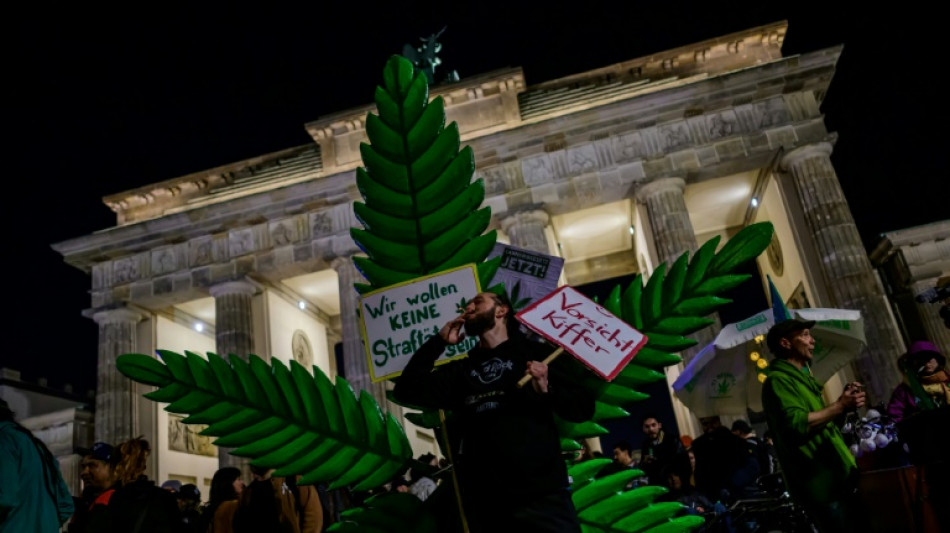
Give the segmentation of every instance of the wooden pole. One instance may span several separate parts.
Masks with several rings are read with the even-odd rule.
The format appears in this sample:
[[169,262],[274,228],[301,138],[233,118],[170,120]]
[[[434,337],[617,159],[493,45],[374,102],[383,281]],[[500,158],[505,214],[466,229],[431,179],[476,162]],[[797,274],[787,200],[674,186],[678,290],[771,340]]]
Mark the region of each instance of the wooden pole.
[[456,495],[460,518],[464,533],[469,533],[469,531],[462,501],[455,463],[451,450],[451,445],[446,426],[446,419],[444,409],[439,409],[439,414],[442,436],[445,443],[445,450],[448,461],[452,465],[451,474],[453,485]]
[[[541,362],[548,365],[564,351],[563,347],[559,347],[558,349],[553,352]],[[518,388],[522,388],[526,384],[529,382],[532,377],[530,374],[526,374],[523,378],[521,378],[517,384]]]

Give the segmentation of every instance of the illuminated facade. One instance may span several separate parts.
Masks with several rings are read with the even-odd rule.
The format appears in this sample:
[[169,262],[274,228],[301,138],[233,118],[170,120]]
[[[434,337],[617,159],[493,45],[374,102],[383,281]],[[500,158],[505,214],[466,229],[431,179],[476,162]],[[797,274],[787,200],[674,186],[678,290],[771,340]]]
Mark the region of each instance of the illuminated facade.
[[[783,58],[781,50],[787,24],[777,23],[531,86],[520,68],[495,71],[430,90],[445,99],[448,120],[458,122],[464,143],[475,149],[477,176],[486,182],[486,199],[503,242],[565,258],[564,282],[577,285],[653,269],[718,234],[726,240],[744,225],[770,219],[777,229],[772,246],[757,260],[760,273],[770,275],[784,298],[809,306],[860,309],[864,315],[870,349],[847,374],[858,373],[876,398],[883,398],[898,381],[895,359],[904,348],[829,158],[837,137],[826,129],[820,108],[842,50],[840,46]],[[151,402],[141,398],[142,388],[115,372],[115,357],[128,352],[154,353],[156,348],[310,361],[332,377],[342,373],[355,389],[369,391],[385,406],[385,383],[371,383],[359,337],[354,282],[362,280],[350,257],[360,252],[347,231],[358,224],[351,203],[361,198],[354,182],[367,113],[376,111],[370,104],[304,124],[314,142],[109,196],[104,200],[117,214],[117,226],[55,245],[68,263],[91,274],[92,301],[87,313],[100,327],[96,439],[113,442],[139,434],[165,444],[175,423]],[[215,458],[158,445],[157,480],[184,474],[209,478],[219,463]],[[435,448],[430,436],[407,423],[407,432],[418,454]],[[691,414],[680,408],[677,413],[681,433],[699,434]],[[342,343],[342,367],[337,366],[334,348]],[[839,393],[841,384],[833,380],[827,394]],[[400,408],[387,406],[399,418]]]

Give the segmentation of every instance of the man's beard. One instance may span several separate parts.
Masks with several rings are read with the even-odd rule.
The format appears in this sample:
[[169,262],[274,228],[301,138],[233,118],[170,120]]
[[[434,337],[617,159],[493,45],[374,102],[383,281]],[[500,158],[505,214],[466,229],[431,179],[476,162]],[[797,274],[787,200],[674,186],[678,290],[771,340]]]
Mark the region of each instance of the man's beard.
[[466,335],[470,337],[478,336],[494,326],[495,322],[495,312],[496,306],[493,306],[492,308],[483,312],[474,314],[465,320],[464,327]]

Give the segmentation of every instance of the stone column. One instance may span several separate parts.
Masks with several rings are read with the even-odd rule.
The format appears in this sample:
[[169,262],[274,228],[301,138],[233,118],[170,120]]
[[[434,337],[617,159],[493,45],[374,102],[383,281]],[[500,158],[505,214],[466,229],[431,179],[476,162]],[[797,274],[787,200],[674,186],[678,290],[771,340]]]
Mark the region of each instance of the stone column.
[[[915,306],[922,325],[926,334],[926,340],[930,340],[941,350],[943,354],[950,354],[950,329],[948,329],[943,320],[938,314],[944,302],[937,302],[933,303],[925,302],[915,302]],[[912,284],[913,294],[919,294],[935,286],[936,280],[930,280]],[[920,339],[910,339],[911,342]]]
[[[246,361],[254,349],[252,299],[258,288],[249,282],[240,280],[223,283],[210,287],[210,294],[215,298],[215,315],[216,353],[227,360],[231,354],[235,355]],[[250,481],[249,460],[230,455],[227,448],[218,447],[219,467],[234,466],[240,468],[244,473],[244,479]]]
[[397,420],[401,420],[402,412],[400,407],[388,402],[386,398],[386,382],[372,383],[365,350],[361,338],[358,313],[359,295],[353,286],[355,282],[366,282],[354,264],[351,257],[337,257],[331,261],[331,267],[338,273],[343,351],[343,375],[358,396],[362,390],[373,396],[382,410],[390,412]]
[[[685,252],[690,252],[690,259],[699,247],[684,198],[685,181],[680,178],[661,178],[648,183],[637,190],[637,200],[646,205],[648,216],[659,261],[665,262],[667,273],[674,262]],[[717,314],[712,314],[715,324],[689,335],[698,341],[697,345],[682,352],[681,355],[686,363],[706,345],[714,339],[716,334],[721,327]]]
[[216,348],[218,355],[227,358],[229,354],[234,354],[247,361],[249,354],[254,352],[253,318],[252,311],[252,299],[257,291],[257,287],[249,282],[245,281],[230,281],[210,287],[210,293],[215,299],[215,318]]
[[863,381],[868,387],[870,403],[885,402],[900,379],[895,360],[905,348],[890,314],[883,291],[872,268],[830,158],[832,147],[827,141],[796,148],[784,156],[781,162],[781,169],[791,174],[809,231],[809,235],[818,253],[821,269],[830,293],[833,307],[860,310],[864,320],[868,349],[856,362]]
[[137,352],[136,324],[145,317],[139,313],[126,308],[118,308],[95,313],[93,317],[99,328],[97,392],[96,397],[95,440],[115,445],[134,436],[133,424],[139,399],[132,381],[117,371],[116,360],[119,355]]
[[547,213],[541,210],[532,210],[513,214],[501,220],[501,228],[508,236],[512,245],[521,248],[548,255],[551,253],[549,243],[544,231],[550,219]]

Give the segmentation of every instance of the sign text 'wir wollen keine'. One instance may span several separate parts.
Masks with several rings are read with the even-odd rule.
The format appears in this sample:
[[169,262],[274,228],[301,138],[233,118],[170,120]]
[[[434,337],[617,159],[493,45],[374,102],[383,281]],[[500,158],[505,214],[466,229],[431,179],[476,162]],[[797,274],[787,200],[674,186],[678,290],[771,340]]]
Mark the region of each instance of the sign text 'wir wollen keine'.
[[[372,381],[376,382],[395,377],[399,375],[417,349],[430,337],[437,334],[444,324],[458,316],[458,310],[463,301],[479,292],[474,266],[470,265],[431,276],[415,279],[406,283],[389,287],[364,295],[360,302],[360,319],[365,347]],[[478,342],[477,337],[469,337],[456,345],[448,346],[436,364],[440,364],[466,353]]]

